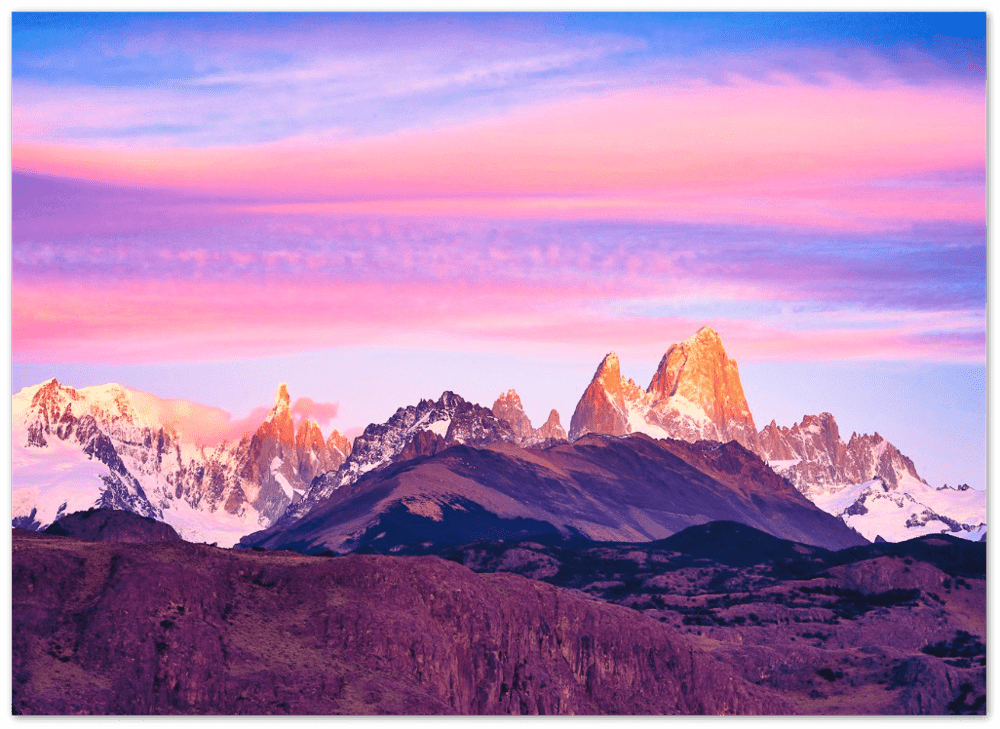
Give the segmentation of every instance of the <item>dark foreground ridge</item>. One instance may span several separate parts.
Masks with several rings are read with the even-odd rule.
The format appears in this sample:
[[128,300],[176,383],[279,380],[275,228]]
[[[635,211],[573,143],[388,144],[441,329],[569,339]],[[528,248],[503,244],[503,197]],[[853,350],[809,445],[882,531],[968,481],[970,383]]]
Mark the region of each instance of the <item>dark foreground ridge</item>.
[[183,542],[100,544],[13,530],[13,708],[16,713],[350,714],[499,713],[985,714],[985,545],[934,535],[895,545],[870,545],[834,551],[775,538],[743,524],[714,521],[652,543],[599,543],[552,534],[533,540],[483,542],[440,550],[443,557],[364,555],[314,558],[295,553],[220,549]]
[[769,688],[753,685],[714,657],[701,642],[632,609],[589,600],[553,586],[508,574],[481,575],[435,557],[353,556],[325,558],[286,553],[235,552],[181,542],[149,544],[94,543],[13,530],[13,712],[27,714],[520,714],[785,714],[794,708]]

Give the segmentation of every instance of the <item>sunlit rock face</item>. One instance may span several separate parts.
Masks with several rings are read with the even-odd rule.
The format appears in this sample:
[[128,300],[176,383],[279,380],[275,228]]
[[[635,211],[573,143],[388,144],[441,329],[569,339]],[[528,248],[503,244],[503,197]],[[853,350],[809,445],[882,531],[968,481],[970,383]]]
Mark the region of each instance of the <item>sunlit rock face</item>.
[[589,432],[617,435],[639,432],[658,438],[670,437],[689,441],[712,440],[723,442],[735,440],[750,450],[757,450],[757,433],[742,387],[736,362],[728,358],[719,335],[709,327],[704,327],[684,341],[671,346],[664,355],[648,387],[644,391],[633,380],[622,378],[618,356],[612,352],[605,357],[579,402],[572,418],[569,437],[574,440]]
[[554,409],[552,409],[545,423],[536,430],[536,437],[542,441],[562,441],[567,440],[567,434],[561,423],[558,412]]
[[[612,435],[623,435],[632,431],[629,419],[631,407],[635,401],[641,402],[641,393],[632,381],[624,381],[621,376],[619,359],[615,353],[611,351],[604,359],[598,367],[592,380],[577,405],[571,420],[569,435],[570,440],[575,440],[588,433],[596,433]],[[626,392],[632,397],[626,399]]]

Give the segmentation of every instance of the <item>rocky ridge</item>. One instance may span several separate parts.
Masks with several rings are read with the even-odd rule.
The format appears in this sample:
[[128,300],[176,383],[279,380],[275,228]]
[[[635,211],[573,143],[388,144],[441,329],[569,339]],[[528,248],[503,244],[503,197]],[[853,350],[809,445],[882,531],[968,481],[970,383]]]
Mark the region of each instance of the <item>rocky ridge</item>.
[[739,444],[652,439],[640,433],[621,438],[590,434],[574,442],[526,449],[504,441],[473,447],[459,444],[405,461],[399,460],[365,473],[355,482],[334,488],[300,519],[280,520],[265,530],[243,537],[240,546],[292,550],[313,554],[365,550],[388,554],[413,553],[490,538],[500,540],[547,536],[580,537],[605,542],[637,542],[661,539],[689,526],[714,519],[742,522],[777,536],[835,549],[866,542],[839,520],[821,510]]
[[502,442],[517,443],[518,437],[507,420],[496,417],[491,410],[469,402],[447,390],[437,401],[423,400],[416,405],[401,408],[385,423],[369,425],[355,440],[350,454],[339,467],[316,478],[304,498],[288,509],[275,526],[289,525],[329,498],[338,488],[355,483],[362,475],[403,460],[432,455],[455,444],[480,445]]
[[833,414],[824,412],[819,415],[807,415],[798,423],[789,428],[779,426],[773,421],[760,431],[758,453],[795,484],[808,496],[829,486],[860,483],[878,478],[891,487],[897,487],[907,481],[926,482],[918,475],[912,460],[876,432],[874,435],[853,433],[847,443],[841,437]]
[[173,528],[163,522],[122,510],[94,509],[70,514],[61,518],[42,531],[47,534],[55,536],[64,536],[88,542],[161,542],[178,541],[182,539]]
[[901,541],[925,534],[946,533],[977,541],[986,530],[986,493],[972,489],[932,488],[917,472],[913,462],[879,434],[852,434],[848,441],[843,441],[833,414],[823,413],[816,416],[808,415],[790,428],[778,426],[773,421],[761,431],[759,438],[761,455],[775,471],[785,476],[821,508],[836,516],[871,540],[878,536],[891,541]]

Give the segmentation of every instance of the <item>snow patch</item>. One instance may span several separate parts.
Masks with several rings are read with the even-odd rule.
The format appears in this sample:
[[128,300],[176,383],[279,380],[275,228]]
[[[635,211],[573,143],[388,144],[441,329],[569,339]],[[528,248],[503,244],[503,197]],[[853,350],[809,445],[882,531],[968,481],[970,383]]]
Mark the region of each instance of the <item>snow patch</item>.
[[772,460],[766,461],[769,467],[776,472],[780,474],[787,471],[801,462],[802,458],[793,458],[795,459],[777,460]]
[[271,472],[274,478],[290,501],[294,500],[294,489],[284,475],[278,472]]
[[667,400],[667,405],[679,414],[703,426],[711,424],[711,420],[705,412],[702,407],[680,395],[674,395]]
[[[817,507],[841,519],[868,539],[873,541],[877,534],[887,541],[902,541],[926,534],[945,533],[967,539],[978,540],[986,530],[986,492],[973,489],[966,491],[944,490],[938,491],[908,474],[904,474],[896,488],[888,488],[878,479],[857,484],[835,485],[817,493],[807,495]],[[936,518],[927,518],[925,512],[931,512],[951,521],[970,526],[968,530],[953,531],[948,523]],[[864,509],[864,513],[845,513],[855,504]]]
[[633,408],[627,408],[626,414],[629,432],[634,433],[643,433],[653,438],[660,439],[667,439],[672,436],[665,430],[659,426],[648,422],[642,414]]
[[445,439],[452,419],[448,418],[447,419],[435,421],[425,428]]
[[231,514],[223,509],[212,512],[196,510],[183,500],[171,501],[168,508],[163,509],[164,521],[175,529],[184,540],[193,542],[214,543],[220,547],[231,548],[244,536],[264,526],[260,521],[257,511],[248,504],[243,507],[241,514]]

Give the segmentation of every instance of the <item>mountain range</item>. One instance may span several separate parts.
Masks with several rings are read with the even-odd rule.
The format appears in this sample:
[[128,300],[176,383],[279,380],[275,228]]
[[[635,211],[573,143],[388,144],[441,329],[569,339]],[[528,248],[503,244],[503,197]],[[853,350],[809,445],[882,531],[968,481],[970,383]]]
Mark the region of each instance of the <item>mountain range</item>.
[[773,422],[758,432],[744,395],[736,362],[728,358],[718,333],[705,326],[682,343],[670,346],[645,390],[621,375],[618,357],[612,352],[603,359],[571,419],[570,440],[590,432],[617,435],[644,433],[655,438],[726,441],[735,440],[769,464],[819,507],[838,517],[869,539],[903,540],[923,534],[946,532],[968,539],[981,539],[986,529],[986,492],[972,489],[932,488],[919,476],[912,461],[879,434],[853,434],[845,444],[832,414],[808,415],[788,429]]
[[342,464],[352,447],[336,429],[324,440],[317,425],[305,418],[294,427],[287,388],[279,387],[274,406],[257,428],[237,441],[208,446],[188,440],[177,428],[159,421],[153,396],[115,384],[77,389],[63,385],[55,379],[22,390],[13,397],[13,525],[23,528],[41,529],[66,514],[98,507],[124,510],[165,521],[187,539],[231,546],[243,535],[272,523],[306,492],[314,477]]
[[[645,390],[623,377],[617,355],[609,352],[582,394],[566,435],[556,411],[536,430],[513,389],[502,393],[489,409],[450,393],[400,409],[385,423],[370,425],[351,443],[335,429],[325,438],[316,422],[293,418],[287,388],[282,384],[266,419],[235,440],[206,446],[158,415],[151,395],[117,385],[74,389],[53,380],[22,390],[13,399],[14,479],[13,524],[22,528],[41,529],[66,514],[95,507],[120,509],[167,522],[187,540],[232,544],[296,544],[315,551],[355,548],[389,549],[407,540],[453,542],[492,528],[506,534],[556,533],[608,540],[657,540],[689,525],[720,519],[740,521],[778,536],[820,545],[845,545],[857,535],[894,541],[942,531],[973,540],[985,535],[985,492],[966,488],[932,488],[919,476],[912,461],[877,433],[842,439],[832,414],[810,415],[787,429],[773,422],[758,431],[742,388],[737,363],[728,357],[718,333],[706,326],[687,339],[668,348]],[[800,532],[806,523],[816,530],[811,536]],[[812,512],[837,517],[830,523]]]

